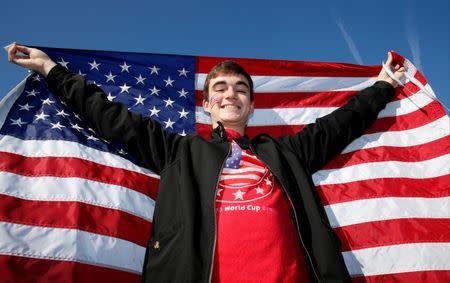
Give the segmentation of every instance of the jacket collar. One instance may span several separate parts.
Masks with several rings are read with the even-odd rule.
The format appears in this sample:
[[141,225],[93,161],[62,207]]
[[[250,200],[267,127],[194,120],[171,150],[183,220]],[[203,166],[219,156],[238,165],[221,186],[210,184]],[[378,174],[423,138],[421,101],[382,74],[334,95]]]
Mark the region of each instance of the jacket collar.
[[234,140],[241,148],[245,149],[249,149],[250,147],[250,140],[247,135],[242,136],[238,133],[232,130],[228,130],[224,128],[223,124],[220,122],[218,122],[218,126],[212,130],[211,137],[210,141],[215,142],[224,142]]

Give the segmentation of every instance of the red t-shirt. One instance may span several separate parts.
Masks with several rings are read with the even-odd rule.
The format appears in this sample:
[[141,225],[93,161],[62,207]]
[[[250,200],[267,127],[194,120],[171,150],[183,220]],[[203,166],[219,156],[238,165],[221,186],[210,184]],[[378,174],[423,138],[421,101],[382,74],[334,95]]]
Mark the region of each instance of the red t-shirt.
[[[213,282],[309,282],[309,274],[298,239],[296,227],[290,213],[290,203],[280,186],[265,164],[249,151],[242,149],[232,140],[232,151],[225,163],[218,186],[216,202],[217,230],[217,241],[214,261]],[[237,133],[227,130],[228,136],[236,137]]]

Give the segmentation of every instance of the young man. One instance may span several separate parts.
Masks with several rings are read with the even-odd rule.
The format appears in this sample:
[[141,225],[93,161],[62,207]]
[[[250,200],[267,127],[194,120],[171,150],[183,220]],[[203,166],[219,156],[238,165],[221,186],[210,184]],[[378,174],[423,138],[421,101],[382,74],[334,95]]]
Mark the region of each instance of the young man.
[[[152,235],[147,248],[143,277],[145,282],[237,281],[298,282],[346,282],[350,281],[339,247],[340,243],[330,226],[310,176],[368,128],[393,95],[395,82],[382,71],[376,83],[355,96],[343,107],[309,125],[296,135],[277,138],[261,135],[251,139],[245,136],[246,121],[253,110],[253,84],[250,76],[242,67],[231,61],[222,62],[212,69],[205,82],[203,107],[211,116],[213,130],[211,139],[207,141],[196,135],[184,137],[168,133],[156,122],[128,112],[126,106],[109,102],[102,90],[95,85],[86,85],[84,78],[73,74],[56,64],[42,51],[13,44],[9,51],[9,58],[12,62],[40,73],[46,77],[49,88],[88,120],[104,138],[120,141],[149,168],[161,176],[153,221]],[[398,79],[402,76],[403,68],[390,66],[392,59],[389,53],[388,63]],[[24,52],[26,56],[16,56],[16,51]]]

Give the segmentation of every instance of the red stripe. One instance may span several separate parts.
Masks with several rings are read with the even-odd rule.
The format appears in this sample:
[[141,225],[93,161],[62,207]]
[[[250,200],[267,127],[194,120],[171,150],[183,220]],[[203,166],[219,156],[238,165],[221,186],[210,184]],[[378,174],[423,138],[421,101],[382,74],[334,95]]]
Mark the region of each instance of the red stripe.
[[440,176],[441,177],[419,179],[401,178],[385,178],[373,179],[342,184],[326,185],[317,186],[317,189],[324,205],[351,201],[355,200],[376,198],[389,197],[444,197],[450,195],[450,175]]
[[366,131],[366,134],[379,132],[390,131],[399,131],[416,128],[425,125],[446,115],[445,111],[442,107],[439,102],[433,101],[425,106],[410,113],[402,115],[390,117],[386,117],[377,119],[373,125]]
[[134,282],[138,283],[141,279],[140,275],[118,270],[75,262],[28,258],[14,256],[0,255],[0,282],[61,282],[71,283],[82,282],[86,283],[117,282]]
[[360,249],[393,245],[413,243],[448,242],[450,242],[450,219],[446,218],[441,219],[431,218],[410,218],[406,219],[400,219],[380,221],[371,222],[358,224],[335,228],[334,230],[341,240],[342,244],[341,251],[346,251]]
[[[284,135],[292,135],[303,129],[304,125],[277,125],[273,126],[262,126],[246,127],[246,135],[251,138],[261,134],[271,133],[271,136],[278,137]],[[211,124],[206,124],[196,123],[196,129],[198,134],[205,139],[209,139],[211,135]]]
[[158,187],[159,180],[134,171],[102,165],[94,162],[78,158],[66,157],[27,157],[17,154],[6,152],[0,152],[0,170],[22,175],[36,177],[40,176],[69,177],[77,177],[94,181],[121,186],[137,191],[151,197],[152,199],[156,199],[156,195]]
[[432,270],[430,271],[407,272],[403,273],[387,274],[363,277],[358,277],[352,278],[352,283],[381,283],[404,282],[418,283],[420,282],[433,283],[437,283],[450,282],[450,270]]
[[[255,93],[255,108],[286,108],[309,107],[335,107],[343,105],[348,101],[348,99],[357,93],[356,91],[329,91],[327,92],[297,92],[275,93]],[[203,97],[202,91],[196,91],[196,106],[202,106]]]
[[251,59],[238,58],[220,57],[197,57],[197,73],[207,73],[217,64],[225,60],[232,60],[243,66],[246,71],[252,75],[279,76],[304,76],[327,77],[376,77],[380,71],[381,66],[366,66],[342,63],[316,62],[293,61],[281,60]]
[[333,160],[328,163],[323,169],[335,169],[370,162],[394,161],[413,162],[428,160],[446,154],[450,153],[450,136],[447,136],[440,139],[427,143],[415,146],[401,147],[391,147],[385,146],[359,150],[339,155]]
[[10,196],[0,194],[0,221],[10,222],[28,225],[46,227],[76,229],[103,235],[120,238],[137,244],[145,248],[150,234],[151,222],[126,212],[73,201],[38,201],[26,200]]

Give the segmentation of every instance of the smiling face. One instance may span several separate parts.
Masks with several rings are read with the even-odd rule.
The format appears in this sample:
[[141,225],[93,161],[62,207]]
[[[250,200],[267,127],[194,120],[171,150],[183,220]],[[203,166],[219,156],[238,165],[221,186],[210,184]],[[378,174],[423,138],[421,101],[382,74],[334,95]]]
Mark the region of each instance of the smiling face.
[[246,77],[240,74],[223,74],[211,79],[209,82],[208,91],[208,99],[203,100],[203,107],[205,111],[210,113],[212,121],[213,127],[217,127],[217,122],[219,121],[223,124],[225,128],[230,128],[242,134],[244,134],[245,127],[247,122],[248,116],[253,112],[254,104],[251,98],[251,91],[250,84]]

